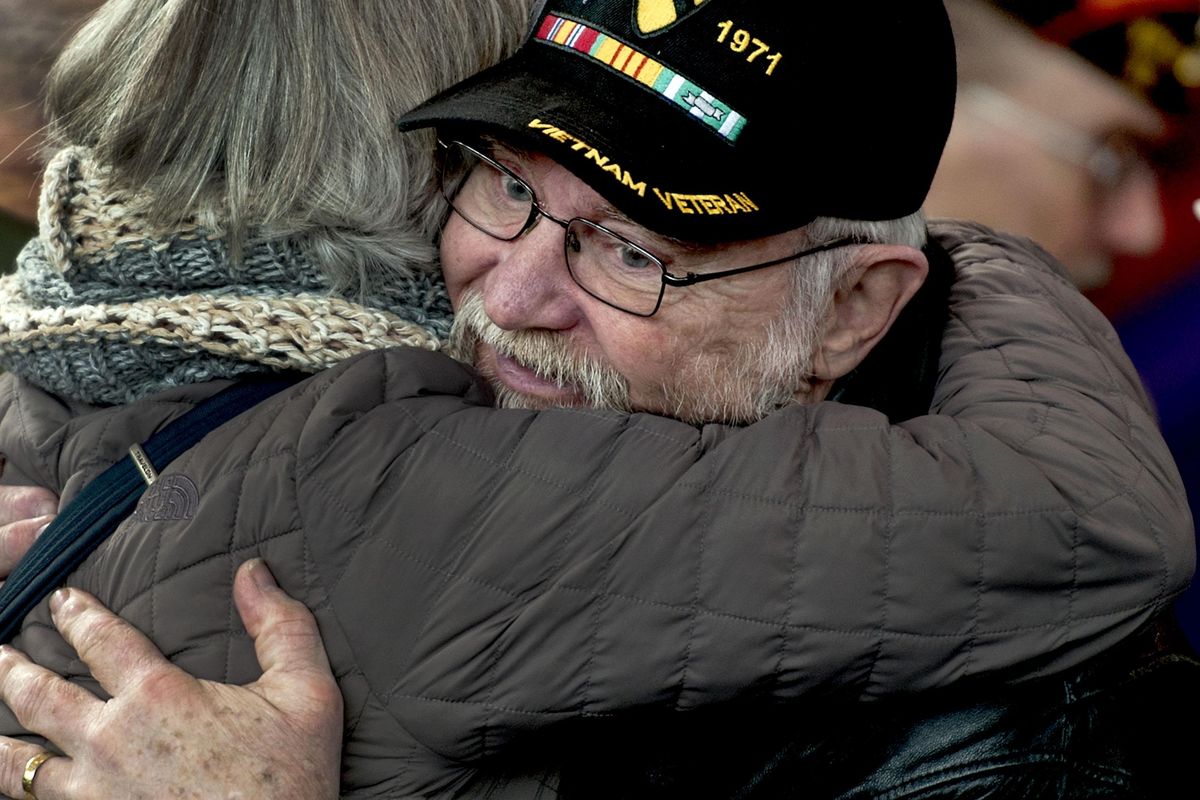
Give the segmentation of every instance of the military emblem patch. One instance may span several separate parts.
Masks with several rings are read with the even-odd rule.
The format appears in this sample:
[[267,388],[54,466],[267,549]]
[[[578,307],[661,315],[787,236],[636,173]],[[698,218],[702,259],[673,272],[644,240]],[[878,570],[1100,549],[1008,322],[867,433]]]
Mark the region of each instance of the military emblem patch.
[[692,14],[709,0],[637,0],[634,10],[635,29],[643,35],[652,35],[664,31]]

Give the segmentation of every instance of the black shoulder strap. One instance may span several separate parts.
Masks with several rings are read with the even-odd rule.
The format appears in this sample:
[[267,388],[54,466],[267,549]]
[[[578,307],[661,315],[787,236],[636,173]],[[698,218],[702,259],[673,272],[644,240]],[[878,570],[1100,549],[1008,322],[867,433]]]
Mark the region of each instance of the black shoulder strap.
[[242,380],[217,393],[162,429],[139,448],[132,448],[131,456],[118,461],[86,486],[42,533],[0,589],[0,643],[7,643],[16,634],[28,612],[49,594],[103,542],[134,509],[148,485],[145,472],[164,467],[197,443],[209,432],[299,380],[299,374]]

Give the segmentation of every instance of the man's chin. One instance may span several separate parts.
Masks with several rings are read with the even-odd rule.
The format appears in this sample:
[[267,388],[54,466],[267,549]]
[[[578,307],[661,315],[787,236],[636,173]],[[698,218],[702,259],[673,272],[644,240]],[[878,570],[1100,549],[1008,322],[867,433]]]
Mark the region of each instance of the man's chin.
[[486,315],[478,292],[465,292],[459,301],[455,322],[446,350],[451,356],[463,361],[469,361],[492,386],[499,407],[538,409],[561,407],[611,408],[624,411],[629,410],[629,388],[626,380],[612,368],[582,352],[576,352],[565,336],[542,330],[500,330]]
[[792,404],[812,402],[808,399],[794,396],[784,399],[756,403],[744,398],[741,403],[729,402],[719,405],[688,402],[671,402],[665,399],[642,403],[634,402],[629,407],[599,402],[590,402],[580,395],[548,397],[518,391],[497,379],[488,377],[495,396],[495,405],[500,408],[531,410],[537,411],[555,408],[591,408],[629,413],[645,413],[674,418],[692,425],[721,424],[730,425],[747,425],[755,423],[774,411]]
[[587,404],[573,398],[549,398],[526,394],[512,389],[494,379],[491,383],[495,397],[495,405],[500,408],[532,410],[544,410],[554,408],[572,408],[583,407]]

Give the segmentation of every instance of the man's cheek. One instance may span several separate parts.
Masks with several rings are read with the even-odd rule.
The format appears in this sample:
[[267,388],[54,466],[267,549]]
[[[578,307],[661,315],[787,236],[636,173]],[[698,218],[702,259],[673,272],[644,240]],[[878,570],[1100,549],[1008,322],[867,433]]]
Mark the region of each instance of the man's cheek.
[[440,257],[443,274],[452,305],[457,311],[462,293],[478,273],[482,273],[481,259],[472,249],[469,232],[462,229],[465,224],[456,215],[452,215],[443,229],[440,246]]

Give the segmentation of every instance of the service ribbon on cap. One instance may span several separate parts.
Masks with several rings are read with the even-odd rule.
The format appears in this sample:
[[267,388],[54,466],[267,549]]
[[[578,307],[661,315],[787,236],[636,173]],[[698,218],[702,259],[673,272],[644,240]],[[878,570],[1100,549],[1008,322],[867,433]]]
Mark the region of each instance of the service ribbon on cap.
[[542,21],[536,34],[536,40],[559,46],[599,62],[610,69],[630,78],[679,107],[730,142],[736,141],[747,123],[743,116],[690,80],[624,42],[575,20],[548,13]]

